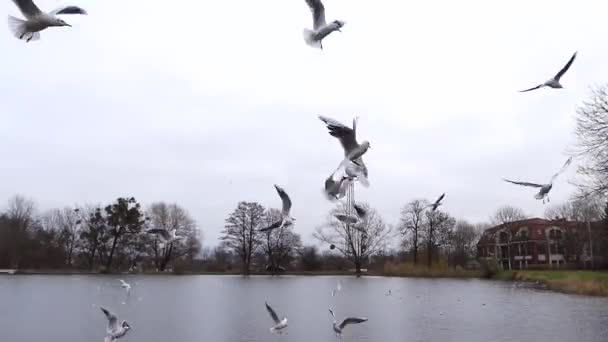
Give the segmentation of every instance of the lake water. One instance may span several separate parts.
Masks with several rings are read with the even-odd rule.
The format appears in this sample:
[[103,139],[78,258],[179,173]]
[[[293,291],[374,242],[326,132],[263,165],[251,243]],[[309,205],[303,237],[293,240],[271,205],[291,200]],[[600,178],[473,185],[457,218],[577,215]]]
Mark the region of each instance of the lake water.
[[[82,342],[103,341],[107,321],[98,306],[103,305],[131,323],[132,330],[119,341],[163,342],[282,341],[319,342],[337,340],[331,329],[332,319],[327,310],[331,307],[339,318],[348,315],[368,317],[369,322],[345,327],[343,341],[403,342],[410,341],[519,341],[608,341],[608,299],[559,294],[535,289],[515,283],[474,280],[444,280],[368,277],[362,278],[285,276],[281,277],[193,276],[0,276],[0,342]],[[290,324],[283,335],[274,335],[269,332],[272,322],[264,307],[266,299],[281,317],[287,316]],[[134,287],[128,299],[119,285],[119,278],[124,279]],[[343,289],[333,298],[331,293],[337,284],[339,278]],[[392,295],[385,295],[390,288]]]

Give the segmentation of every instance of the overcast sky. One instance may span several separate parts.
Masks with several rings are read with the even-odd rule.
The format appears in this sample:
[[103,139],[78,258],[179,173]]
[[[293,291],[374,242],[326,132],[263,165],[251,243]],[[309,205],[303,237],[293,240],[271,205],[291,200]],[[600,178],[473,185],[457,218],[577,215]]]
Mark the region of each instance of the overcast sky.
[[[608,80],[606,1],[463,1],[325,0],[327,18],[347,21],[342,34],[334,33],[325,40],[323,51],[305,45],[301,31],[313,23],[305,0],[148,1],[136,0],[72,1],[88,10],[89,16],[63,16],[73,27],[43,30],[41,40],[27,44],[12,37],[5,24],[0,33],[3,66],[0,70],[0,199],[19,193],[34,199],[41,210],[68,205],[111,202],[120,196],[135,196],[144,206],[156,201],[176,202],[188,210],[203,229],[206,245],[216,245],[225,218],[241,200],[256,201],[267,207],[281,206],[272,184],[281,184],[292,197],[296,229],[310,243],[312,230],[322,222],[332,205],[320,194],[324,181],[342,159],[342,149],[317,118],[320,113],[349,124],[354,116],[359,116],[358,137],[370,141],[372,148],[364,157],[370,171],[370,188],[357,187],[355,198],[377,208],[387,223],[397,223],[401,206],[413,198],[433,199],[446,191],[445,210],[458,218],[484,222],[499,205],[517,205],[533,216],[543,216],[545,205],[533,198],[536,190],[504,183],[502,177],[545,183],[567,158],[565,151],[574,141],[575,110],[589,94],[589,87]],[[517,93],[552,77],[576,50],[580,55],[562,81],[566,89]],[[567,199],[574,189],[575,166],[556,181],[550,197],[553,204]],[[1,13],[22,16],[10,0],[0,3]],[[50,10],[66,2],[37,0],[42,10]]]

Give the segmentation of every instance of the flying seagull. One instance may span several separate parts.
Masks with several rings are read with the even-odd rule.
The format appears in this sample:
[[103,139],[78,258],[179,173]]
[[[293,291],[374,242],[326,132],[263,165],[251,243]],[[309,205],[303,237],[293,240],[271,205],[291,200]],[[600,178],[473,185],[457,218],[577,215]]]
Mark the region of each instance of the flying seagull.
[[119,279],[119,280],[121,284],[120,286],[127,291],[127,294],[131,289],[131,285],[127,283],[122,279]]
[[282,201],[282,205],[281,218],[269,226],[258,230],[262,232],[270,231],[277,228],[291,225],[296,219],[290,216],[290,211],[292,203],[289,197],[283,188],[275,184],[274,186],[276,190]]
[[435,202],[429,205],[430,208],[431,206],[431,210],[434,211],[441,205],[443,204],[441,202],[445,196],[445,193],[443,193]]
[[106,337],[104,338],[104,342],[111,342],[117,340],[125,335],[131,328],[131,327],[124,319],[120,324],[117,316],[113,313],[102,307],[99,307],[106,316],[108,320],[107,333]]
[[146,233],[150,234],[154,234],[161,240],[160,247],[160,248],[164,248],[164,246],[168,245],[181,240],[185,238],[184,236],[177,235],[176,233],[176,229],[172,229],[170,232],[165,229],[155,228],[157,229],[150,229],[146,230]]
[[341,163],[345,165],[345,172],[352,176],[356,176],[358,181],[362,183],[365,186],[369,186],[368,177],[368,171],[361,156],[371,147],[369,141],[363,141],[360,145],[357,141],[356,136],[356,119],[353,120],[353,128],[348,127],[334,119],[322,116],[318,118],[325,123],[331,135],[339,140],[344,150],[345,160]]
[[330,308],[329,311],[333,317],[334,318],[333,325],[333,329],[336,334],[336,337],[342,338],[341,337],[343,330],[347,325],[352,324],[362,323],[368,321],[368,319],[366,318],[350,317],[344,318],[344,319],[339,325],[335,319],[335,314]]
[[527,92],[538,89],[543,87],[558,88],[563,88],[563,87],[560,82],[561,77],[566,73],[571,66],[575,59],[577,54],[577,52],[575,52],[565,66],[553,77],[542,84],[519,92]]
[[305,0],[312,13],[313,19],[313,30],[308,29],[304,29],[303,32],[305,42],[310,46],[323,49],[322,42],[323,39],[334,31],[341,32],[340,28],[344,27],[345,22],[337,20],[332,21],[330,24],[326,24],[324,4],[320,0]]
[[332,297],[336,295],[336,294],[342,290],[342,284],[340,279],[337,284],[335,289],[332,290]]
[[327,199],[331,201],[338,200],[346,196],[346,191],[349,184],[355,179],[346,175],[345,170],[342,165],[328,177],[325,182],[325,186],[323,192]]
[[570,157],[564,164],[560,170],[555,174],[553,175],[548,184],[539,184],[527,182],[512,181],[507,179],[502,179],[505,181],[513,184],[525,186],[532,187],[540,188],[539,192],[534,197],[539,200],[543,200],[543,205],[545,202],[545,197],[548,203],[551,200],[548,198],[548,194],[552,188],[554,180],[562,173],[566,170],[566,168],[570,165],[572,161],[572,157]]
[[13,0],[27,20],[22,20],[8,15],[8,20],[9,28],[14,36],[19,39],[29,42],[33,40],[40,40],[40,31],[50,27],[71,26],[56,15],[73,14],[78,14],[85,15],[88,13],[83,9],[76,6],[64,6],[47,13],[41,11],[32,0]]
[[288,321],[286,317],[281,320],[280,320],[278,316],[271,306],[266,302],[265,304],[266,308],[266,309],[273,320],[275,324],[275,326],[271,327],[270,330],[271,334],[276,332],[280,334],[282,333],[282,329],[286,328],[288,326],[287,321]]

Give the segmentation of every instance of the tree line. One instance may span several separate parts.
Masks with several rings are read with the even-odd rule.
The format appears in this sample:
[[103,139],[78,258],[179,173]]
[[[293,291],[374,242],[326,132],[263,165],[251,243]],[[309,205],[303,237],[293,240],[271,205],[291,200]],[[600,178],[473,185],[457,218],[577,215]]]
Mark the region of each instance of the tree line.
[[[39,213],[33,201],[18,195],[10,199],[6,210],[0,214],[0,268],[23,269],[85,269],[105,272],[135,270],[151,270],[165,271],[170,262],[182,264],[193,263],[201,248],[201,238],[198,227],[187,211],[178,205],[161,202],[154,203],[144,210],[134,197],[122,197],[105,206],[88,205],[53,209]],[[165,246],[160,243],[158,236],[146,233],[147,229],[164,229],[168,231],[175,229],[177,234],[184,236],[183,240]]]

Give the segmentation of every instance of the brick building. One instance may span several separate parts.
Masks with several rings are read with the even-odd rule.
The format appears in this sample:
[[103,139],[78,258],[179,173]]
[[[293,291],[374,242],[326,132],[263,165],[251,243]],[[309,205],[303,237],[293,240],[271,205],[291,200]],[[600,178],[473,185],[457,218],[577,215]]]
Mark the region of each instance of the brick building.
[[600,227],[600,223],[575,222],[563,220],[548,220],[537,218],[533,218],[499,225],[488,229],[484,231],[477,245],[478,257],[482,259],[494,259],[505,269],[525,269],[532,265],[547,265],[557,268],[565,264],[571,264],[581,267],[590,266],[591,260],[589,245],[594,252],[598,248],[593,246],[594,236]]

